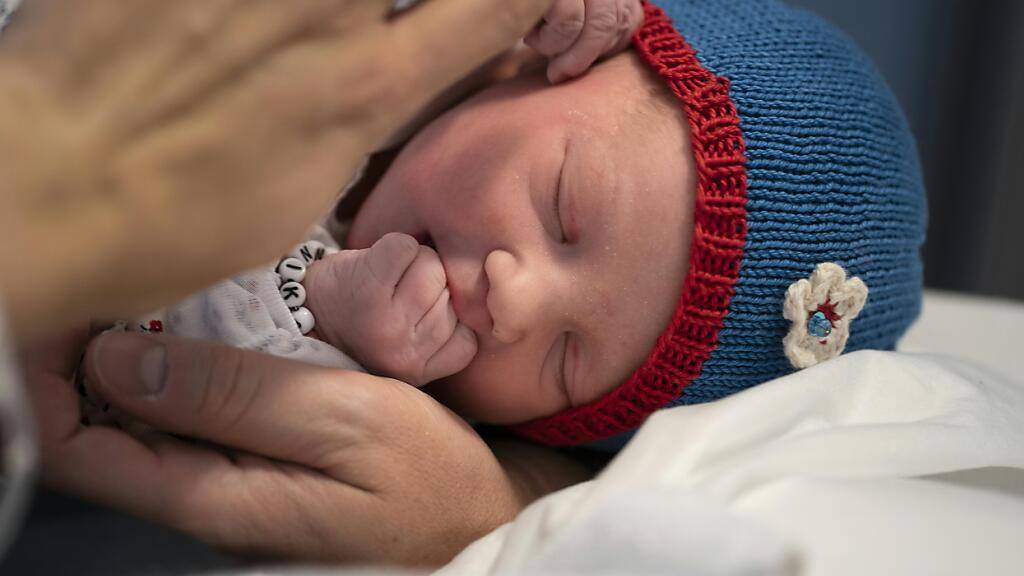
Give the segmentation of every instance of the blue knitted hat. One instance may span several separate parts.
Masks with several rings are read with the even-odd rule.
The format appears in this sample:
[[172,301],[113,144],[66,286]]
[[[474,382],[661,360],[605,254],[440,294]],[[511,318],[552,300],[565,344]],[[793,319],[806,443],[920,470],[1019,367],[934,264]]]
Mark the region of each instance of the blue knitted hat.
[[891,349],[920,311],[922,272],[919,250],[924,240],[926,208],[917,152],[906,121],[892,94],[870,62],[844,35],[812,15],[771,0],[662,0],[645,5],[645,22],[634,38],[634,47],[679,100],[687,115],[698,178],[689,269],[674,317],[643,365],[621,386],[592,403],[518,426],[518,433],[549,444],[575,444],[608,438],[635,429],[649,414],[663,407],[712,401],[854,349]]

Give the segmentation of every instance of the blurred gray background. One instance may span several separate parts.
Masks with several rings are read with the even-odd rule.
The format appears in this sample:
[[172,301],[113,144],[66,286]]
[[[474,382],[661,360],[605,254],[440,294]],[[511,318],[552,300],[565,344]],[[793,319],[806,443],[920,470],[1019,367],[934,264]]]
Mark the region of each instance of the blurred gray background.
[[849,33],[875,61],[904,107],[918,141],[928,190],[930,221],[925,256],[926,284],[932,287],[1024,299],[1024,164],[1024,0],[788,0],[792,4],[813,11]]

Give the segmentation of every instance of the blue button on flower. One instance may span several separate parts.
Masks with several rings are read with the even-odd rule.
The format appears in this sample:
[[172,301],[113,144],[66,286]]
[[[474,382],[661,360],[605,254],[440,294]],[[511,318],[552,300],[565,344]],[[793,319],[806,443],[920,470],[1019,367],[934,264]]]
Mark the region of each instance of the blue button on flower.
[[825,338],[831,334],[833,326],[827,317],[825,313],[821,311],[817,311],[808,319],[807,330],[810,335],[817,338]]

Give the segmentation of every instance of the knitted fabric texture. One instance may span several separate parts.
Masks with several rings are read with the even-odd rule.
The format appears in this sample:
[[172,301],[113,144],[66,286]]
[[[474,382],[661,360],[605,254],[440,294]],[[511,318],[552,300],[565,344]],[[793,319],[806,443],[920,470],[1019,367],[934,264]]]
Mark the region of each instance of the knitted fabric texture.
[[919,251],[924,239],[926,208],[916,147],[900,107],[871,63],[846,37],[814,16],[770,0],[665,0],[645,6],[645,22],[634,38],[634,48],[666,84],[686,111],[697,172],[695,219],[689,267],[672,321],[640,368],[623,384],[595,402],[517,426],[517,433],[551,445],[577,444],[608,438],[632,430],[660,407],[712,401],[794,371],[782,348],[790,323],[782,314],[787,287],[812,273],[818,264],[832,261],[863,281],[870,291],[867,303],[851,325],[846,350],[891,349],[920,311],[922,275]]

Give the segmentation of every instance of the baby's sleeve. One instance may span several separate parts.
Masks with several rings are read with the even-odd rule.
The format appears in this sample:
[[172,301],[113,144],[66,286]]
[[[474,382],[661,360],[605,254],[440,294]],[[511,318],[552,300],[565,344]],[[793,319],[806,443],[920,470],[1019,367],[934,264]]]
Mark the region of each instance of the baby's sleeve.
[[168,333],[187,338],[219,342],[227,345],[334,368],[364,371],[360,365],[338,349],[322,341],[302,335],[278,289],[276,275],[268,266],[219,283],[167,309],[163,315],[163,328]]

